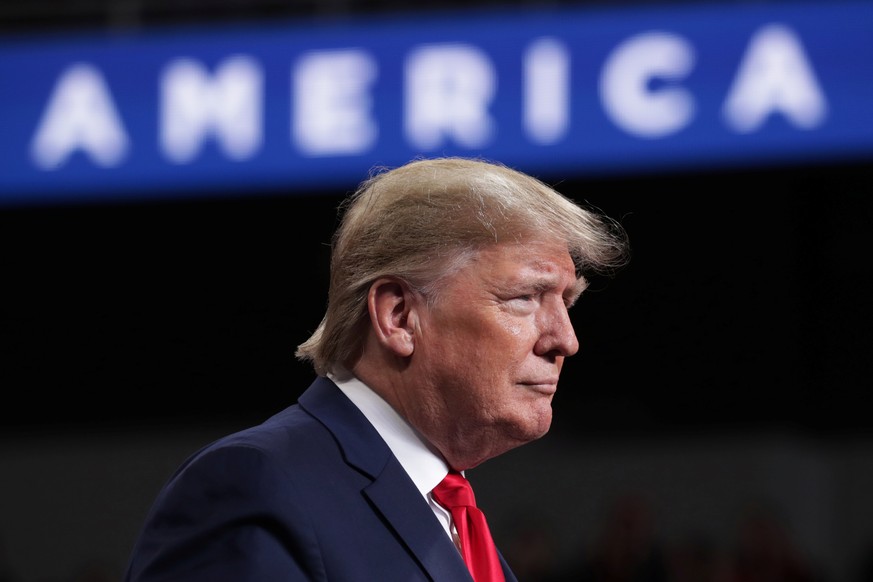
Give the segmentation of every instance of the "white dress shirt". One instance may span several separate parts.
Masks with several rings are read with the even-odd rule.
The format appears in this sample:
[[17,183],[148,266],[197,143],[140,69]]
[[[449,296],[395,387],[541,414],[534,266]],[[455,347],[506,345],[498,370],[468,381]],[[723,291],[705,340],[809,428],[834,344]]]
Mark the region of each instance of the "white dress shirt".
[[458,541],[453,527],[450,513],[433,499],[431,492],[448,473],[449,467],[442,457],[432,449],[425,439],[380,396],[362,382],[350,374],[342,378],[328,373],[328,376],[364,415],[381,436],[428,504],[450,538],[457,547]]

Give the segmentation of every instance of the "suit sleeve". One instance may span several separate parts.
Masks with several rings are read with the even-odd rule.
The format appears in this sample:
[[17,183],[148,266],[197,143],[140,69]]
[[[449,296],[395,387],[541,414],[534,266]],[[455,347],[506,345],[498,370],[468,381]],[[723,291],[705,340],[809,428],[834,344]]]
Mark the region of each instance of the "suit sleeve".
[[295,494],[293,480],[283,465],[264,451],[249,445],[231,445],[208,450],[193,457],[177,471],[157,498],[134,549],[125,577],[125,582],[218,582],[309,581],[327,580],[311,518],[305,510],[306,503]]

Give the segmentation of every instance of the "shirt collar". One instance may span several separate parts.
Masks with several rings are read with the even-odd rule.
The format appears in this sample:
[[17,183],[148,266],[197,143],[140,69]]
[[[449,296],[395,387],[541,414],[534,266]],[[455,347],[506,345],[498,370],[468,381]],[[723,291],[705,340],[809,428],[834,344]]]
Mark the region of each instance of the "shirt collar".
[[391,405],[364,383],[350,374],[341,377],[331,374],[327,375],[362,413],[374,427],[386,443],[423,496],[427,497],[433,489],[448,474],[448,465],[444,460],[427,442]]

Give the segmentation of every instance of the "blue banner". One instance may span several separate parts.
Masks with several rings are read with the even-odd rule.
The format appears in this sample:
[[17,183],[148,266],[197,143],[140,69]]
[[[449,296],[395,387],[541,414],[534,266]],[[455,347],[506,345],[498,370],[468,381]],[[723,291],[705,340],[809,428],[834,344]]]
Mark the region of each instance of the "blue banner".
[[364,17],[341,23],[282,23],[162,28],[135,33],[21,37],[0,41],[0,201],[11,202],[217,194],[278,188],[293,191],[352,188],[376,165],[395,166],[418,156],[463,155],[496,159],[532,173],[576,177],[595,174],[873,158],[873,2],[824,2],[816,3],[706,4],[609,10],[593,9],[470,11],[413,17]]

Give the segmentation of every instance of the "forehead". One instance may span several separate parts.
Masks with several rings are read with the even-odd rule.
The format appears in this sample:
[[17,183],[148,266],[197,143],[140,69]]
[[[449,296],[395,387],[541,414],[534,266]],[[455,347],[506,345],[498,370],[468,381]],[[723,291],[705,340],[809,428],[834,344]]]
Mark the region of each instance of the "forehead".
[[557,286],[569,286],[574,284],[576,280],[574,263],[565,244],[552,242],[535,241],[518,243],[495,243],[481,249],[467,266],[465,274],[479,279],[487,284],[512,285],[524,285],[529,284]]
[[553,242],[536,240],[510,243],[495,243],[482,248],[479,253],[479,262],[486,263],[493,263],[497,262],[541,270],[548,270],[565,269],[569,264],[572,268],[573,262],[566,244],[561,242]]

